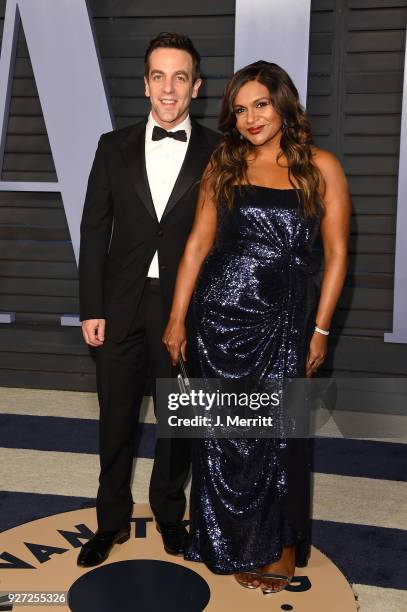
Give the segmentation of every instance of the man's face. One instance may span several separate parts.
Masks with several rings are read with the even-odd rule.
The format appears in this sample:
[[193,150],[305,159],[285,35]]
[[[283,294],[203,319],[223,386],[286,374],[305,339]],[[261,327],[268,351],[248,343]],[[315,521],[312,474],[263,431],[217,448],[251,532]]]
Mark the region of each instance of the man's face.
[[184,120],[188,115],[191,98],[196,98],[201,84],[201,79],[197,79],[193,84],[193,61],[191,56],[187,51],[171,48],[157,48],[151,54],[149,60],[149,76],[144,78],[145,84],[145,96],[150,97],[153,119],[162,127],[168,130],[174,128]]

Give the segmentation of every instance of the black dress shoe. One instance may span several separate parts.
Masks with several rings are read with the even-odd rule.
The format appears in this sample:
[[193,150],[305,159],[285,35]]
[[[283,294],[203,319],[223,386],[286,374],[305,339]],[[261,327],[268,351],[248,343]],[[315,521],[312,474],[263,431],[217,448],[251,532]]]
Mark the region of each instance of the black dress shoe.
[[97,532],[94,537],[84,544],[82,547],[77,560],[77,564],[82,567],[90,567],[98,565],[107,559],[110,552],[114,544],[121,544],[127,541],[130,536],[130,527],[117,531]]
[[183,523],[181,521],[173,523],[169,523],[157,522],[156,525],[157,531],[161,534],[165,550],[168,554],[175,555],[182,555],[186,547],[188,536],[188,532]]

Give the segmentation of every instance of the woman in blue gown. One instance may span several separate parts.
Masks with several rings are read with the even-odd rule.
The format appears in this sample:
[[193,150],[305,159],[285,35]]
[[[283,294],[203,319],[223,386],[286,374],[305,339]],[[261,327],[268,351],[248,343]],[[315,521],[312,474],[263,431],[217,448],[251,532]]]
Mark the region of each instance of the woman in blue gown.
[[[299,101],[297,90],[286,72],[275,64],[259,61],[238,71],[225,88],[219,125],[224,137],[213,155],[202,180],[195,221],[179,269],[171,314],[163,339],[175,365],[180,353],[186,358],[185,320],[191,299],[195,331],[188,344],[189,365],[194,377],[233,382],[249,379],[256,382],[257,388],[266,388],[268,380],[312,376],[325,359],[330,322],[345,279],[350,205],[346,180],[340,164],[333,155],[314,146],[308,121]],[[241,585],[250,588],[260,587],[266,594],[285,588],[294,575],[295,566],[307,565],[310,546],[310,465],[308,440],[304,438],[205,438],[193,440],[190,512],[191,523],[189,543],[185,555],[186,559],[202,561],[215,573],[233,574]],[[315,291],[314,275],[321,265],[316,242],[322,238],[324,268],[320,296]]]

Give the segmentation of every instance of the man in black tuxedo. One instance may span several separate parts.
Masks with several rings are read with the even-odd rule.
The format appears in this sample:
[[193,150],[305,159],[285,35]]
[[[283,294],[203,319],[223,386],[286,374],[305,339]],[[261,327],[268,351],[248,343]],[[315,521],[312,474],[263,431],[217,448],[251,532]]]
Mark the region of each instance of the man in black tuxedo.
[[[106,559],[113,545],[128,540],[133,501],[130,486],[135,437],[148,369],[152,378],[169,378],[172,374],[170,359],[161,339],[170,309],[178,265],[193,221],[200,179],[218,139],[217,134],[189,118],[190,99],[197,97],[201,81],[199,74],[199,55],[188,37],[171,33],[162,33],[151,42],[145,56],[145,94],[150,98],[151,110],[148,119],[129,127],[103,134],[100,139],[89,179],[81,226],[80,272],[80,311],[84,340],[95,349],[98,397],[100,406],[100,473],[97,500],[98,531],[81,549],[77,563],[85,567],[97,565]],[[183,552],[187,533],[182,521],[185,509],[184,485],[189,471],[190,457],[189,440],[158,439],[150,488],[150,503],[167,552],[178,555]],[[152,390],[155,400],[155,383]]]

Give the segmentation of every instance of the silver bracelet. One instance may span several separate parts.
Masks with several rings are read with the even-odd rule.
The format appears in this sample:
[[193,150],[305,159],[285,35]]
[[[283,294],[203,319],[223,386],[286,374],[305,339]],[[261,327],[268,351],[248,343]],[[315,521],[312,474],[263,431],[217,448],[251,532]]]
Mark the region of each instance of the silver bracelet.
[[331,331],[322,329],[316,325],[315,326],[314,330],[319,333],[323,335],[327,336],[331,333],[329,332]]

